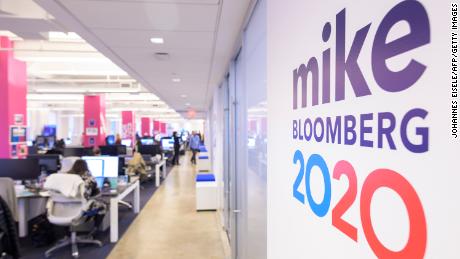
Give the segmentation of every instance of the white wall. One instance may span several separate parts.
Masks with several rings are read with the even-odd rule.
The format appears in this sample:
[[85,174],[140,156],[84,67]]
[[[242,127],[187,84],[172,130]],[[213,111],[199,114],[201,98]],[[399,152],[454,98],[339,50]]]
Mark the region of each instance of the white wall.
[[223,88],[222,84],[216,91],[213,97],[212,107],[208,113],[208,118],[207,123],[209,126],[208,143],[207,143],[212,155],[211,157],[212,161],[212,171],[215,175],[218,186],[218,206],[220,213],[221,224],[224,225],[224,216],[223,212],[224,204],[224,192],[223,169],[224,165],[223,156],[223,142],[224,138],[223,131],[224,124],[223,105],[223,97],[222,93],[224,89]]
[[83,119],[82,115],[71,114],[67,114],[64,112],[59,111],[41,110],[29,110],[28,113],[29,139],[32,140],[38,135],[42,134],[43,127],[46,125],[57,125],[57,138],[72,138],[78,142],[75,144],[79,144],[80,138],[83,131]]
[[[458,243],[460,232],[460,197],[458,161],[460,146],[450,135],[451,116],[450,83],[450,1],[408,1],[392,0],[382,1],[296,0],[290,1],[268,0],[268,119],[269,123],[268,178],[268,258],[460,258],[460,248]],[[366,87],[358,78],[349,75],[361,73],[349,62],[345,78],[345,100],[336,101],[336,76],[340,70],[336,71],[337,31],[336,17],[342,10],[346,10],[345,57],[349,54],[354,41],[355,50],[360,50],[360,40],[354,40],[358,30],[364,27],[357,36],[366,36],[357,61],[371,93],[357,98],[352,87]],[[317,123],[318,134],[310,140],[296,136],[293,122],[301,119],[301,133],[307,118],[315,119],[351,115],[357,118],[356,130],[358,143],[344,145],[345,134],[340,144],[325,141],[321,134],[321,123]],[[298,109],[293,109],[293,71],[309,61],[312,56],[317,58],[319,70],[319,103],[313,107],[311,72],[308,79],[307,106],[301,107],[301,83],[299,79]],[[376,41],[389,43],[409,34],[406,39],[389,46],[387,52],[373,46],[378,28],[388,13],[392,13],[391,17],[414,17],[415,22],[399,21],[390,31],[388,36]],[[408,82],[404,79],[418,77],[413,70],[399,78],[396,74],[382,75],[382,69],[371,63],[373,50],[375,61],[392,53],[396,55],[382,64],[395,72],[403,71],[410,62],[418,62],[426,68],[415,81]],[[386,131],[378,128],[378,115],[385,112],[395,115],[395,128],[392,133],[396,150],[392,149],[385,137],[382,147],[378,147],[378,136]],[[331,98],[329,103],[323,103],[323,51],[331,48]],[[416,108],[427,110],[426,117],[416,117],[410,121],[407,130],[402,126],[403,117]],[[428,143],[428,149],[416,154],[402,142],[405,133],[413,144]],[[328,21],[333,29],[330,38],[325,44],[322,36],[324,26]],[[385,90],[382,86],[395,87],[401,84],[408,87],[394,91]],[[390,12],[395,6],[410,6],[396,13]],[[417,40],[423,44],[415,49],[411,48]],[[390,128],[391,120],[384,120],[385,128]],[[429,27],[423,25],[428,14]],[[422,136],[428,129],[428,137],[425,141]],[[429,42],[422,42],[428,34]],[[343,159],[353,167],[345,166]],[[366,25],[371,25],[366,35]],[[364,132],[367,127],[371,128],[369,133]],[[362,138],[373,142],[361,142]],[[387,85],[383,80],[392,80]],[[396,48],[404,49],[398,53]]]

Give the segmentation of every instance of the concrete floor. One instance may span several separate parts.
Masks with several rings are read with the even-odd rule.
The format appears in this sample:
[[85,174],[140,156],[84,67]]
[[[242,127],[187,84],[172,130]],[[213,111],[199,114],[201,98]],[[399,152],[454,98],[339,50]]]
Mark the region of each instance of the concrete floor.
[[181,159],[181,165],[172,169],[166,180],[149,201],[107,258],[113,259],[124,258],[180,259],[184,258],[191,259],[226,259],[227,250],[222,237],[222,228],[218,222],[218,216],[216,212],[195,212],[195,167],[190,164],[187,155]]

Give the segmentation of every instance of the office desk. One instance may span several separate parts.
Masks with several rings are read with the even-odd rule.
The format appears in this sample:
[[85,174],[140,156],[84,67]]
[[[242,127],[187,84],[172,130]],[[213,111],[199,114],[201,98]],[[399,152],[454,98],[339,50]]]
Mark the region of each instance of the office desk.
[[126,196],[132,192],[134,193],[133,206],[133,210],[135,214],[138,214],[140,210],[140,189],[139,180],[138,180],[125,186],[118,186],[116,193],[102,193],[103,196],[110,196],[110,240],[112,243],[116,243],[119,237],[118,216],[118,207],[119,201],[123,200]]
[[37,216],[46,212],[46,205],[49,195],[47,192],[42,192],[38,193],[26,191],[21,191],[23,192],[17,194],[18,210],[18,223],[19,237],[26,237],[28,234],[28,221],[33,218]]
[[163,167],[163,178],[167,177],[166,176],[166,162],[167,158],[163,158],[160,162],[155,165],[155,172],[156,176],[155,181],[156,187],[159,187],[160,183],[160,168]]

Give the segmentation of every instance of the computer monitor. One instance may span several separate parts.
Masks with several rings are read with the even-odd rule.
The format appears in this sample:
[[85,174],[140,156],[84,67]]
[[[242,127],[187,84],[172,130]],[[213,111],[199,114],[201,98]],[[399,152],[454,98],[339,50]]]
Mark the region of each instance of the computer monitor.
[[143,138],[140,140],[142,145],[153,145],[154,143],[154,139],[152,138]]
[[131,146],[132,144],[132,140],[130,139],[123,139],[121,142],[122,145],[127,146]]
[[46,143],[46,140],[44,136],[37,136],[36,139],[36,146],[40,147],[44,147]]
[[119,157],[103,157],[104,159],[104,177],[118,177],[119,173]]
[[154,156],[158,154],[162,154],[160,145],[156,144],[157,145],[141,145],[139,148],[139,153],[143,154],[144,155],[149,155]]
[[118,154],[117,147],[115,146],[100,146],[101,154],[107,156],[117,156]]
[[63,156],[66,157],[72,157],[70,156],[78,157],[94,155],[93,154],[92,148],[88,147],[89,148],[83,147],[67,147],[63,149]]
[[114,145],[115,143],[115,136],[113,135],[108,135],[106,138],[106,145]]
[[50,136],[56,136],[56,125],[45,125],[43,129],[43,136],[47,137]]
[[182,137],[181,137],[183,142],[186,142],[188,140],[188,136],[186,135],[182,135]]
[[86,161],[88,165],[88,167],[91,173],[94,177],[118,177],[119,171],[119,158],[115,156],[95,156],[91,157],[82,157],[82,159]]
[[61,166],[60,163],[60,156],[58,155],[36,155],[30,154],[26,157],[29,158],[34,159],[38,159],[40,168],[44,167],[45,170],[49,173],[54,173],[59,171]]
[[165,150],[173,150],[174,146],[174,139],[172,138],[162,138],[161,141],[161,145],[164,151]]
[[104,181],[104,177],[95,177],[97,186],[98,186],[98,188],[102,189],[103,187]]
[[72,140],[69,138],[68,138],[64,139],[65,146],[66,145],[71,145],[72,144]]
[[118,175],[125,175],[125,158],[124,156],[120,156],[118,162],[119,160],[118,169]]
[[0,159],[0,177],[8,177],[14,180],[33,180],[38,178],[40,174],[40,169],[39,160],[35,158],[28,158],[26,159]]
[[124,145],[116,145],[117,149],[117,155],[126,155],[127,153],[127,147]]
[[160,134],[156,134],[158,135],[155,135],[154,139],[156,142],[160,142],[162,137],[162,135]]
[[89,171],[93,177],[103,177],[104,169],[104,163],[103,159],[100,159],[100,157],[82,157],[82,159],[86,161],[88,168]]
[[53,148],[55,144],[56,140],[56,137],[54,136],[49,136],[45,137],[46,139],[46,143],[48,148]]
[[127,149],[126,151],[126,146],[122,145],[113,145],[109,146],[100,146],[101,154],[107,156],[111,156],[126,155]]
[[28,148],[28,154],[37,154],[38,152],[38,150],[36,146],[31,146],[29,147]]

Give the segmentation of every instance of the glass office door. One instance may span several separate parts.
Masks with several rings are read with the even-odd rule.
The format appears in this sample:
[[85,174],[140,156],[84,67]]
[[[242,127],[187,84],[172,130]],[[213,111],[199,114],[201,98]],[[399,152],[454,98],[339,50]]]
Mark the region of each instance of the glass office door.
[[239,181],[237,175],[237,171],[236,167],[237,163],[237,125],[238,127],[237,118],[237,108],[236,85],[235,62],[233,62],[230,68],[228,83],[228,105],[229,109],[228,114],[228,132],[229,136],[228,141],[228,173],[229,181],[228,185],[229,191],[229,213],[228,217],[229,227],[229,239],[232,252],[232,259],[240,258],[238,256],[239,239],[238,236],[238,219],[240,210],[238,200],[238,187]]
[[230,161],[230,154],[229,150],[230,140],[230,115],[229,96],[229,92],[228,75],[222,85],[221,89],[222,93],[221,92],[223,107],[223,169],[223,177],[224,185],[223,189],[224,201],[223,207],[224,219],[224,227],[228,237],[230,240],[230,229],[231,221],[230,223],[231,213],[231,208],[230,197],[231,191],[230,184],[231,182],[229,165]]

